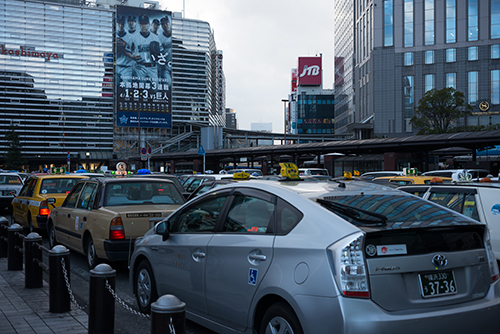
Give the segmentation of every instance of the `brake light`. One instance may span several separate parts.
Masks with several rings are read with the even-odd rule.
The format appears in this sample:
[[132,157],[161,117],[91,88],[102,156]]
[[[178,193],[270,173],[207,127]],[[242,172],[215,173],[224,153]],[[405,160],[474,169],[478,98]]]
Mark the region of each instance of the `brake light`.
[[334,273],[339,289],[343,295],[347,297],[364,298],[369,298],[370,296],[369,288],[363,249],[363,234],[356,234],[353,240],[353,236],[348,237],[349,239],[344,239],[337,243],[329,247],[329,249],[334,255],[333,263],[334,267]]
[[111,220],[109,238],[110,240],[125,239],[125,236],[124,229],[122,221],[120,217],[117,217]]
[[44,201],[41,201],[39,209],[39,215],[42,216],[48,216],[50,212],[48,205],[46,200],[42,200]]
[[491,283],[497,281],[500,277],[498,265],[491,245],[489,229],[486,229],[484,239],[485,249],[487,254],[491,275]]

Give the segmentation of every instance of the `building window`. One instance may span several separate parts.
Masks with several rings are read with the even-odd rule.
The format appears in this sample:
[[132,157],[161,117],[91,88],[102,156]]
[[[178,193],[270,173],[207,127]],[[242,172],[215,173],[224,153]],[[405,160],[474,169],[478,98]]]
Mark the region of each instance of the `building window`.
[[478,0],[468,0],[468,41],[477,41],[478,39]]
[[404,47],[412,47],[413,45],[413,28],[414,30],[413,23],[414,23],[413,16],[413,0],[404,0]]
[[468,72],[468,103],[470,104],[474,104],[477,102],[478,98],[478,72],[476,71],[470,71],[472,72]]
[[446,62],[456,62],[456,49],[446,49]]
[[500,70],[492,70],[491,73],[491,95],[490,99],[492,104],[500,104]]
[[428,50],[430,51],[425,51],[424,55],[425,60],[425,64],[433,64],[434,62],[434,51],[432,50]]
[[406,132],[411,132],[412,130],[411,124],[409,123],[410,119],[414,116],[414,76],[404,76],[404,105],[405,111],[404,109],[405,114],[404,125]]
[[476,46],[472,47],[469,47],[468,50],[468,59],[469,61],[473,61],[478,60],[478,47]]
[[457,86],[456,81],[456,73],[446,73],[446,87],[450,87],[456,89]]
[[425,0],[424,5],[424,17],[425,23],[424,21],[425,30],[424,34],[425,36],[425,45],[430,45],[434,44],[434,0]]
[[413,52],[407,52],[405,53],[404,54],[404,66],[412,66],[414,64],[413,57]]
[[491,45],[491,59],[500,59],[500,45]]
[[393,0],[389,0],[384,2],[384,46],[393,46]]
[[456,0],[446,0],[446,43],[455,43],[456,41]]
[[424,93],[431,90],[435,88],[435,75],[433,74],[427,74],[426,76],[425,74],[424,81],[425,86],[424,89]]
[[491,0],[491,19],[490,17],[491,23],[490,31],[491,39],[493,39],[500,38],[500,0]]

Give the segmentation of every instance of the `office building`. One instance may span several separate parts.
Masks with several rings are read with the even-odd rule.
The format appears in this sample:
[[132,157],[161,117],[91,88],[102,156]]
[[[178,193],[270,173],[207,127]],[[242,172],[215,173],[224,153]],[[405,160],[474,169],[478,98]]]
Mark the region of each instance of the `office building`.
[[428,90],[452,87],[465,94],[465,101],[473,107],[473,114],[459,121],[456,125],[492,125],[500,123],[500,1],[494,0],[391,0],[357,1],[336,0],[334,5],[335,23],[334,39],[336,108],[335,113],[335,133],[350,133],[357,138],[413,136],[417,131],[410,122],[421,98]]
[[[194,127],[225,126],[225,80],[222,68],[222,52],[216,48],[213,32],[208,22],[183,18],[181,14],[161,11],[156,1],[132,10],[129,6],[118,6],[116,2],[108,0],[93,2],[74,0],[34,1],[24,0],[0,0],[0,153],[4,157],[7,149],[4,136],[12,124],[16,125],[23,153],[30,165],[29,171],[45,165],[65,165],[69,159],[71,169],[88,156],[94,168],[108,163],[110,159],[119,159],[138,154],[141,147],[150,147],[154,150],[168,150],[170,145],[176,145],[178,150],[196,146],[196,139],[190,139]],[[168,17],[172,28],[172,50],[170,95],[164,94],[161,98],[170,103],[140,103],[138,107],[130,100],[120,107],[121,97],[116,94],[117,89],[115,39],[118,10],[137,11],[136,22],[145,14],[152,26],[154,17]],[[161,126],[155,124],[156,119],[150,115],[167,116]],[[133,91],[142,96],[144,87],[140,84]],[[127,117],[138,109],[138,117]],[[117,112],[124,116],[117,120]],[[140,124],[133,124],[134,118]],[[124,84],[122,92],[128,88]]]

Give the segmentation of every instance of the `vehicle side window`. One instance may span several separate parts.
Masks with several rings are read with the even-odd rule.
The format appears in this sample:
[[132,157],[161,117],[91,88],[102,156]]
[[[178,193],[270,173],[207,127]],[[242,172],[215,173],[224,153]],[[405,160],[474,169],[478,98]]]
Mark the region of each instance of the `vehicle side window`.
[[223,232],[261,233],[265,233],[273,222],[275,210],[275,205],[272,203],[259,198],[243,195],[239,195],[233,200],[226,219],[224,223]]
[[180,215],[171,220],[171,224],[170,231],[174,233],[177,232],[183,233],[202,232],[213,232],[215,229],[217,221],[227,196],[221,196],[217,197],[211,197],[205,200],[196,203],[189,208],[183,211]]
[[23,196],[32,197],[33,195],[33,191],[36,184],[37,179],[32,179],[24,185],[20,192],[19,196]]
[[277,234],[285,234],[291,231],[299,222],[303,218],[303,214],[293,206],[279,198],[277,204]]
[[97,184],[93,183],[87,183],[81,192],[76,208],[88,210],[92,210],[92,206],[95,196],[95,191]]
[[202,179],[196,179],[187,187],[187,191],[190,192],[194,191],[201,183],[204,180]]
[[471,218],[479,221],[479,217],[474,193],[456,193],[449,191],[442,191],[440,192],[432,192],[429,198],[429,200],[446,207],[455,211],[463,214]]
[[395,183],[402,186],[405,185],[411,185],[412,183],[412,181],[410,180],[389,180],[390,181],[388,182]]
[[64,207],[73,208],[74,208],[79,195],[83,187],[84,183],[80,183],[76,185],[72,192],[70,192],[66,198],[66,199],[62,206]]

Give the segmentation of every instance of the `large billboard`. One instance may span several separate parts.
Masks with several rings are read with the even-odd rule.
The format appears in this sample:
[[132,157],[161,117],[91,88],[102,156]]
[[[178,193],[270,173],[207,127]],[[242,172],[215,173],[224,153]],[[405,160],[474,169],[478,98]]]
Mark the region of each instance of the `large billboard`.
[[321,57],[299,57],[298,64],[298,86],[310,85],[319,86],[322,84],[322,72],[321,65],[322,67]]
[[116,53],[115,87],[117,106],[116,117],[117,127],[142,127],[171,128],[172,69],[171,65],[172,55],[172,19],[171,12],[123,6],[117,6],[116,16],[115,55]]
[[297,68],[293,68],[291,71],[291,92],[292,94],[296,94],[297,92],[297,82],[298,70]]

